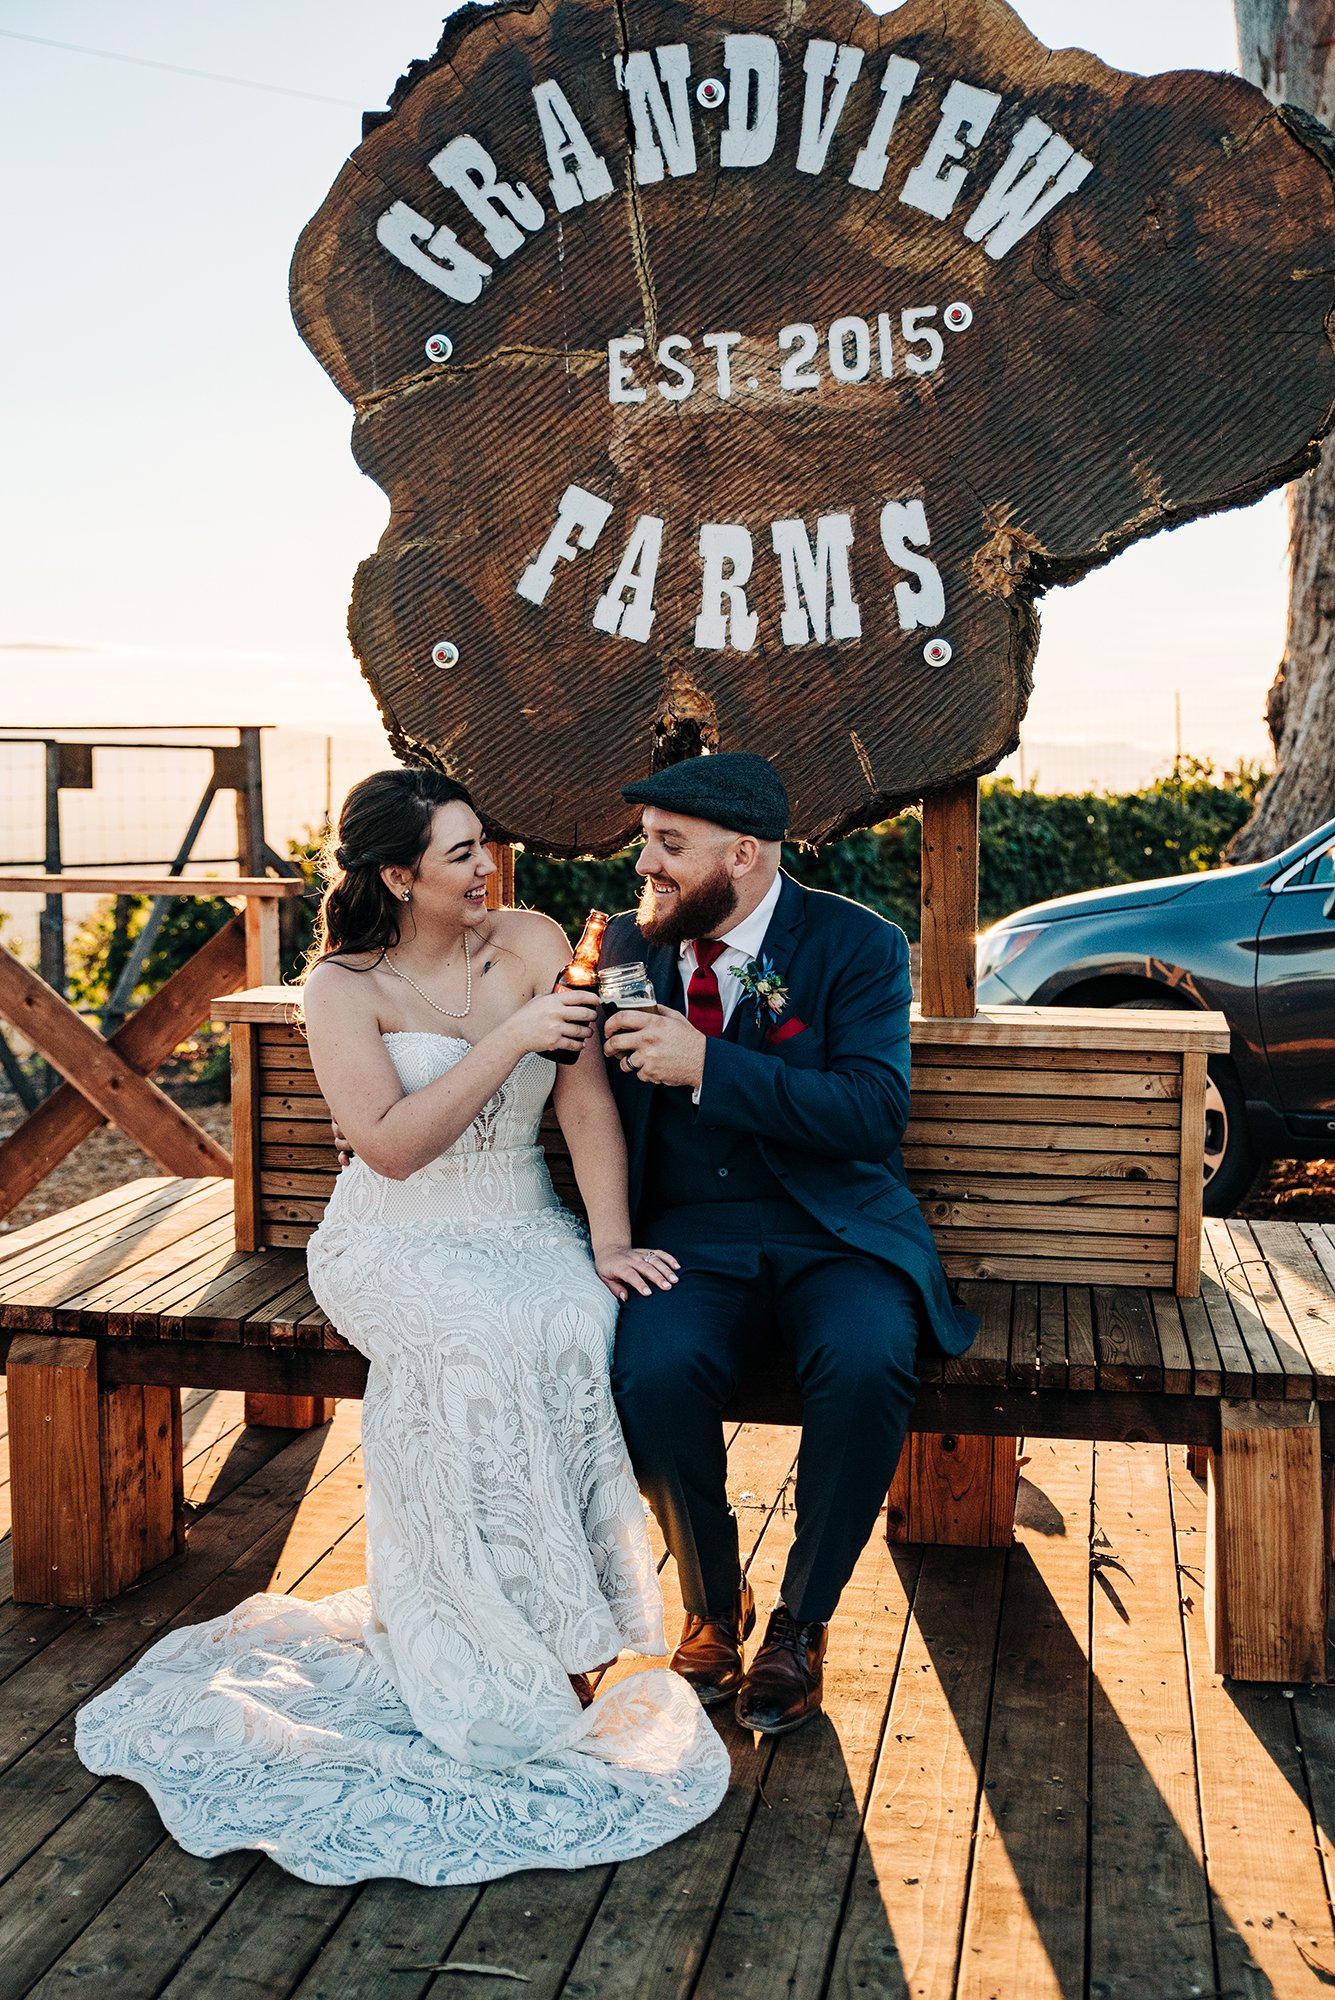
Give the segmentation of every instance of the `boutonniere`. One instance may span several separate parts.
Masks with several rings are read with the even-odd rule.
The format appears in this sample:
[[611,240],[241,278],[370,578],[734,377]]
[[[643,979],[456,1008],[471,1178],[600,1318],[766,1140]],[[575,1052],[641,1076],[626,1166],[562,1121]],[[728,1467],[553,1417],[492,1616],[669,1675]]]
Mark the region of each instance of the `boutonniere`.
[[758,961],[753,959],[743,966],[731,968],[732,974],[738,981],[742,991],[754,1004],[757,1027],[764,1025],[767,1015],[777,1018],[788,1004],[788,992],[770,957],[763,957]]

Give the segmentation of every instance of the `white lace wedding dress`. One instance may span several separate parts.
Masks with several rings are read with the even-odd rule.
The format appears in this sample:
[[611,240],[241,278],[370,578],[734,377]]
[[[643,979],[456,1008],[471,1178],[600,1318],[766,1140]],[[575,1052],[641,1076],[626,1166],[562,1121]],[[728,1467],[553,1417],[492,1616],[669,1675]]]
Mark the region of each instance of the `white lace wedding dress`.
[[[78,1715],[76,1746],[85,1765],[144,1785],[174,1838],[198,1856],[259,1847],[296,1876],[331,1885],[387,1875],[429,1885],[478,1882],[531,1866],[574,1868],[642,1855],[704,1820],[722,1800],[730,1766],[725,1747],[684,1681],[662,1668],[620,1679],[582,1712],[568,1678],[628,1650],[663,1652],[662,1608],[643,1516],[607,1382],[616,1303],[595,1275],[581,1224],[557,1203],[536,1134],[556,1070],[548,1059],[527,1055],[461,1138],[433,1164],[396,1183],[356,1161],[342,1173],[308,1254],[312,1290],[334,1324],[372,1363],[363,1409],[368,1584],[317,1602],[260,1594],[211,1622],[170,1633]],[[414,1031],[385,1037],[405,1089],[423,1088],[467,1051],[462,1039]]]

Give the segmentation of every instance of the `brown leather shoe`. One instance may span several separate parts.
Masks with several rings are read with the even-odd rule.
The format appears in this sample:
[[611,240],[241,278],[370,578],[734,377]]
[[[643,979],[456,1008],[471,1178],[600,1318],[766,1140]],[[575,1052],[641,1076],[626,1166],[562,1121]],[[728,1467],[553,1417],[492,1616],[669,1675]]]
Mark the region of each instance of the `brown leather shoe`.
[[752,1588],[743,1576],[734,1604],[724,1612],[705,1616],[687,1614],[680,1641],[668,1664],[687,1681],[707,1709],[735,1695],[743,1679],[742,1644],[755,1625],[755,1608]]
[[826,1624],[813,1621],[800,1625],[782,1602],[772,1611],[764,1640],[742,1682],[736,1705],[736,1719],[742,1727],[768,1735],[783,1734],[800,1726],[821,1710],[823,1689],[823,1663],[829,1630]]

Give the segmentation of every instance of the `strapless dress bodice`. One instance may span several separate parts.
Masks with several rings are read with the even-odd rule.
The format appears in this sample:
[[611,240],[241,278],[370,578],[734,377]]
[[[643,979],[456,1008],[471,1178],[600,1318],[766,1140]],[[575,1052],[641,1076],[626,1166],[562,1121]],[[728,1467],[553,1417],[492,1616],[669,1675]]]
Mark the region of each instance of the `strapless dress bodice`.
[[[356,1157],[339,1175],[326,1210],[327,1225],[477,1228],[502,1227],[560,1208],[538,1138],[542,1115],[556,1076],[556,1066],[549,1058],[529,1052],[448,1149],[404,1180],[387,1179]],[[406,1093],[424,1089],[464,1058],[472,1044],[464,1038],[435,1031],[391,1031],[382,1038]]]

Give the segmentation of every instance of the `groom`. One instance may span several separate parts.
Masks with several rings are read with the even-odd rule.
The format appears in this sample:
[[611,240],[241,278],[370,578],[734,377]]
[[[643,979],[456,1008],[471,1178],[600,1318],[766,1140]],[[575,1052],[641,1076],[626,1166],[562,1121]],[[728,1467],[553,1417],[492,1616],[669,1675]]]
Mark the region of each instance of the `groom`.
[[[735,1696],[738,1722],[771,1735],[794,1729],[820,1710],[827,1624],[884,1502],[916,1394],[916,1344],[924,1329],[950,1354],[968,1347],[978,1322],[952,1302],[932,1238],[905,1180],[899,1149],[909,1110],[909,963],[904,934],[860,905],[802,887],[779,870],[789,802],[777,772],[760,756],[727,752],[677,764],[622,792],[643,810],[640,906],[608,927],[602,964],[646,961],[661,1011],[612,1012],[604,1040],[628,1146],[634,1233],[680,1259],[680,1280],[670,1292],[632,1293],[621,1310],[612,1379],[630,1456],[679,1568],[687,1621],[671,1663],[709,1706]],[[804,1400],[793,1546],[761,1646],[744,1672],[742,1647],[756,1620],[752,1591],[740,1568],[737,1521],[727,1502],[722,1413],[744,1372],[783,1348],[792,1356]]]

